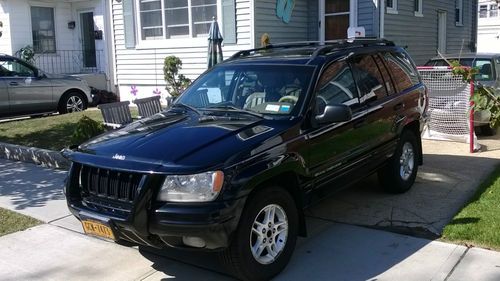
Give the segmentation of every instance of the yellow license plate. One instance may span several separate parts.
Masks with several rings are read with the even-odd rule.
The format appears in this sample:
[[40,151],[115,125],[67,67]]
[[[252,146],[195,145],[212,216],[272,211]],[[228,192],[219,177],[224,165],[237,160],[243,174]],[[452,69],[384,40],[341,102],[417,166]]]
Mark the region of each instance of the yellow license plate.
[[86,234],[93,235],[104,238],[108,239],[115,240],[115,237],[110,227],[104,224],[94,221],[87,220],[83,220],[82,223],[84,231]]

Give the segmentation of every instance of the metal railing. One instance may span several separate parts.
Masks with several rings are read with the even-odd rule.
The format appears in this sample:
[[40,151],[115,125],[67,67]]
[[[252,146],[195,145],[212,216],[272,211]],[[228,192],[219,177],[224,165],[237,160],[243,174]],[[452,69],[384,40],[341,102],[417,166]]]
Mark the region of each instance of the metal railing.
[[82,50],[57,50],[56,52],[50,53],[36,53],[33,59],[32,63],[39,68],[48,73],[61,74],[90,73],[95,73],[104,72],[105,62],[103,50],[88,51]]

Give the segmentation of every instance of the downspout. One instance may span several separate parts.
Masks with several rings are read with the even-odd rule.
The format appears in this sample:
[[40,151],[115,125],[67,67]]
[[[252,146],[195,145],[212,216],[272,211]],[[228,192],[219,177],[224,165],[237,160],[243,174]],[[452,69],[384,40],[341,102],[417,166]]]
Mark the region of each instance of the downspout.
[[385,7],[385,0],[379,0],[379,21],[379,38],[384,38],[385,34],[384,33],[384,25]]

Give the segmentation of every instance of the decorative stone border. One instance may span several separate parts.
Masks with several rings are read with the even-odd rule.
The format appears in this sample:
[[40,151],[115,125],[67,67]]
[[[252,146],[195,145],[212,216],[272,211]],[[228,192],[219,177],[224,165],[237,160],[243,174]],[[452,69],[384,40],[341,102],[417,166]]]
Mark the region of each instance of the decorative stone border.
[[70,166],[70,162],[62,156],[60,152],[50,150],[24,146],[5,143],[0,142],[0,157],[5,159],[21,161],[25,162],[32,163],[46,167],[57,169],[62,169],[67,170]]

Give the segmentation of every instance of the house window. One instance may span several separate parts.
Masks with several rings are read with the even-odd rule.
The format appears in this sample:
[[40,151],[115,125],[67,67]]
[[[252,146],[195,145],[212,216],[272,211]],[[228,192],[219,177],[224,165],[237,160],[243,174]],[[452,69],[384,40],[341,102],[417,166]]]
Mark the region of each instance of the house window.
[[489,16],[492,17],[497,17],[498,15],[498,4],[492,4],[490,5],[490,9]]
[[488,10],[487,5],[481,5],[479,8],[479,17],[482,18],[486,18],[488,14]]
[[31,9],[32,36],[33,42],[33,48],[36,53],[54,53],[56,50],[55,32],[54,25],[54,8],[46,7],[38,7],[32,6]]
[[142,40],[161,39],[166,39],[182,37],[200,37],[207,36],[210,26],[213,17],[217,17],[217,0],[139,0],[140,31]]
[[399,13],[397,11],[397,0],[387,0],[386,3],[387,13],[391,13],[395,14]]
[[457,26],[462,26],[463,24],[463,0],[456,0],[455,3],[455,21]]
[[423,0],[414,0],[414,15],[417,16],[423,16]]

